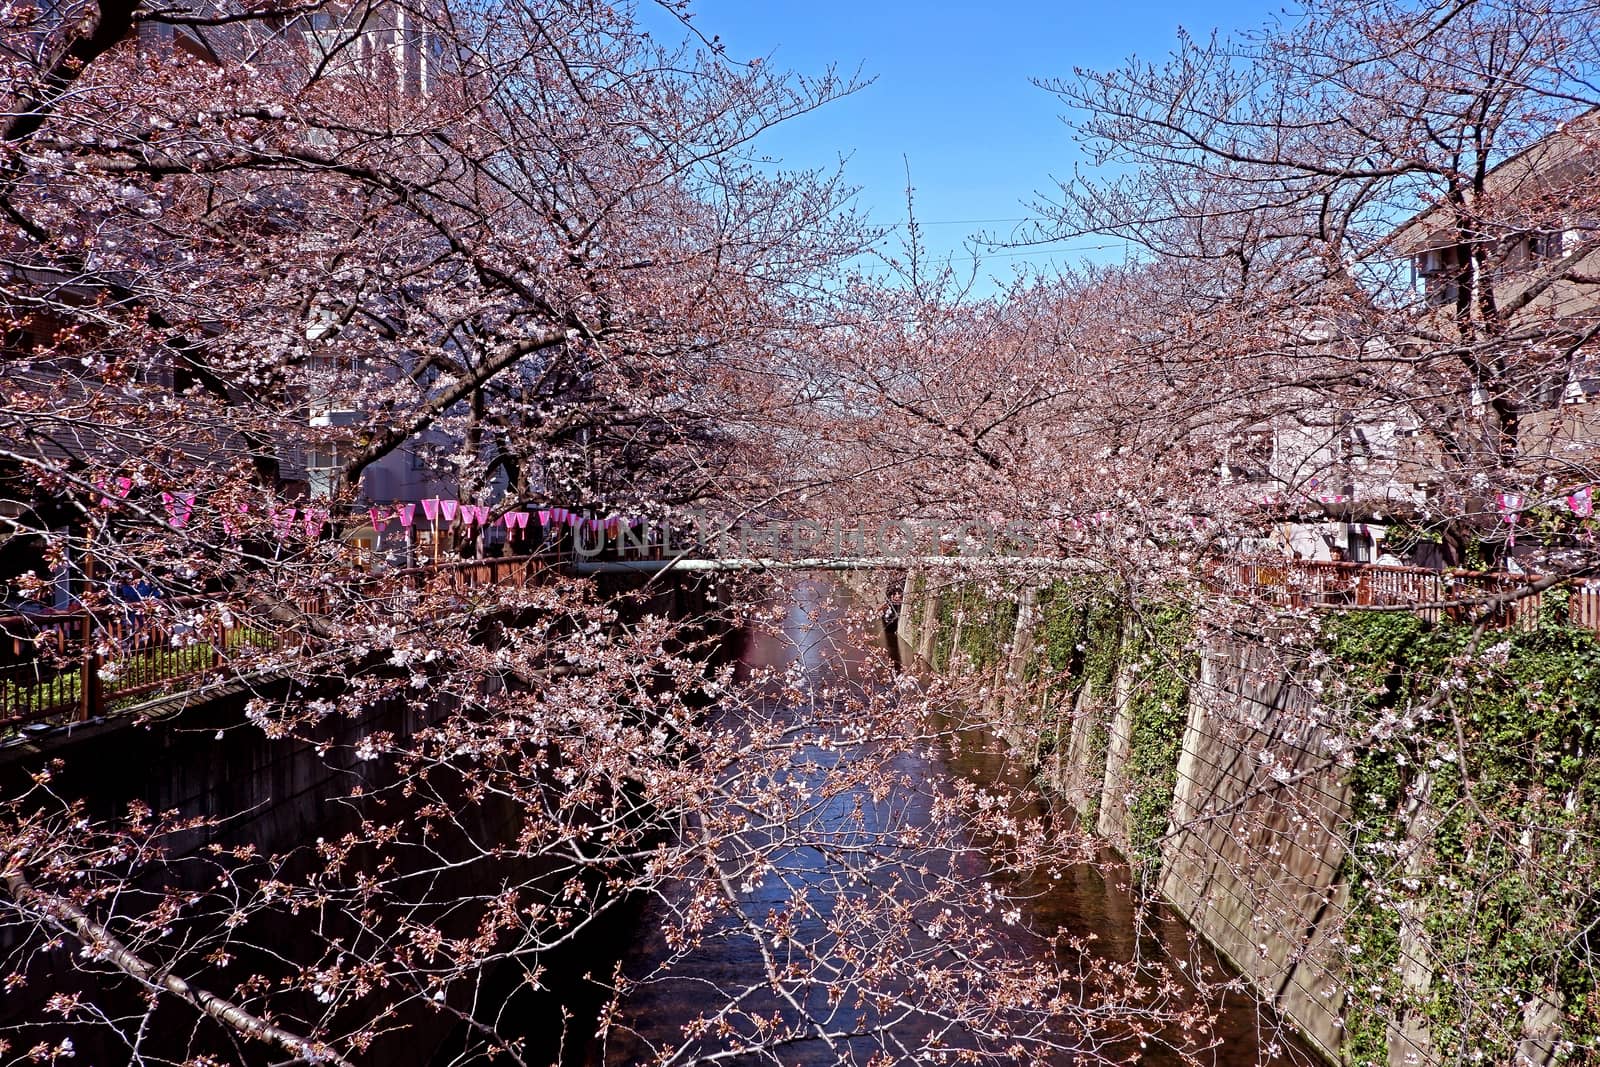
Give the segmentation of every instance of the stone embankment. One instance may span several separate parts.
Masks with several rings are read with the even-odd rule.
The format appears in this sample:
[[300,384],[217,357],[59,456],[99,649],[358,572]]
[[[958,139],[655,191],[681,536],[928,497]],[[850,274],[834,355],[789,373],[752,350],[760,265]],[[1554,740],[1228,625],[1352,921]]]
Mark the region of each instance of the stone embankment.
[[[1600,719],[1600,697],[1582,680],[1600,667],[1600,645],[1553,606],[1550,625],[1511,636],[1498,648],[1503,676],[1484,677],[1471,723],[1454,723],[1437,702],[1401,737],[1384,727],[1405,709],[1423,707],[1459,664],[1467,628],[1398,613],[1329,615],[1313,648],[1266,616],[1254,632],[1213,628],[1193,603],[1131,600],[1083,582],[1001,587],[915,571],[906,578],[898,624],[902,641],[937,671],[965,675],[977,688],[987,720],[1034,762],[1039,783],[1126,856],[1143,888],[1172,906],[1330,1063],[1417,1065],[1483,1052],[1478,1062],[1536,1064],[1597,1060],[1593,984],[1585,995],[1582,976],[1594,960],[1593,870],[1600,770],[1591,736],[1556,737],[1566,726]],[[1565,712],[1548,722],[1519,695],[1528,671]],[[1469,778],[1453,760],[1463,730],[1478,763]],[[1494,825],[1475,827],[1462,812],[1508,804]],[[1528,762],[1537,750],[1549,750],[1561,773],[1553,777]],[[1476,992],[1460,987],[1463,973],[1499,983]],[[1540,888],[1551,900],[1503,889],[1507,883]],[[1501,841],[1518,821],[1527,829],[1520,840]]]

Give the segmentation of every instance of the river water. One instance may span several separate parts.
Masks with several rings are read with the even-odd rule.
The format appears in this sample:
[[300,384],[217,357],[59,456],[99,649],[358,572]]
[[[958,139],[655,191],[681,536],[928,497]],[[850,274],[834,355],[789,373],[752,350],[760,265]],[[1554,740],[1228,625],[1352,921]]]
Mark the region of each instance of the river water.
[[[1157,907],[1140,913],[1122,867],[1112,855],[1008,878],[986,868],[982,847],[951,857],[938,876],[983,882],[1021,898],[1020,916],[1009,916],[994,940],[1033,955],[1035,964],[1055,963],[1062,938],[1087,939],[1093,952],[1110,961],[1143,961],[1181,976],[1205,975],[1208,993],[1185,992],[1211,1007],[1211,1027],[1181,1036],[1170,1027],[1144,1043],[1122,1031],[1067,1040],[1039,1059],[1048,1063],[1112,1062],[1217,1064],[1311,1063],[1316,1061],[1246,994],[1226,987],[1227,971],[1176,917]],[[640,982],[624,1001],[621,1017],[588,1051],[592,1067],[658,1062],[663,1050],[683,1042],[685,1026],[727,998],[744,996],[753,1014],[787,1015],[795,1006],[826,1013],[815,992],[787,1006],[762,985],[769,964],[756,937],[714,935],[687,949],[670,934],[684,920],[685,904],[669,886],[642,906],[625,945],[619,973]],[[892,700],[893,676],[903,653],[886,627],[850,630],[846,618],[861,614],[843,587],[824,581],[801,581],[789,591],[787,609],[775,625],[745,631],[738,669],[745,678],[777,674],[786,684],[772,687],[774,702],[796,704],[802,691]],[[945,721],[945,741],[898,752],[891,765],[912,787],[900,799],[843,795],[828,800],[833,819],[843,820],[847,812],[886,811],[903,825],[927,824],[939,796],[950,797],[964,781],[1007,796],[1017,818],[1060,819],[1028,785],[1028,773],[991,734]],[[906,1017],[902,1030],[863,1043],[796,1040],[761,1058],[748,1054],[719,1062],[797,1064],[868,1063],[874,1051],[903,1054],[929,1033],[928,1018]],[[820,851],[800,849],[787,856],[790,877],[741,890],[740,910],[757,922],[793,899],[796,879],[840,884]],[[713,1033],[666,1062],[687,1063],[721,1048]],[[878,869],[864,877],[869,888],[881,889],[891,876]],[[883,829],[883,817],[869,816],[867,830]]]
[[[706,888],[666,882],[655,895],[630,898],[541,963],[546,979],[535,988],[512,966],[486,976],[474,994],[487,1022],[525,1038],[523,1063],[581,1067],[694,1063],[808,1065],[912,1060],[933,1036],[963,1049],[963,1034],[991,1022],[981,1012],[992,968],[949,966],[950,945],[988,942],[1023,971],[1066,976],[1065,1018],[1088,1002],[1074,996],[1085,958],[1071,947],[1078,939],[1104,962],[1140,961],[1139,980],[1163,971],[1226,976],[1177,919],[1156,909],[1141,921],[1123,869],[1110,856],[1073,864],[1009,865],[1028,873],[1007,878],[993,859],[1010,849],[958,824],[954,837],[940,837],[951,809],[1001,796],[1006,817],[1064,828],[1071,820],[1047,809],[1022,766],[992,736],[946,717],[924,722],[914,677],[899,670],[901,651],[884,629],[851,625],[871,612],[829,581],[799,582],[774,604],[772,616],[734,641],[738,674],[755,681],[760,703],[712,711],[733,732],[766,721],[769,766],[735,778],[809,798],[796,816],[751,821],[726,835],[717,857],[762,845],[776,871],[765,878],[737,877],[727,890],[735,902],[704,935],[685,942],[675,937],[696,905],[682,893]],[[348,804],[327,802],[349,788],[347,778],[316,778],[321,757],[307,745],[273,751],[254,731],[229,730],[219,743],[211,727],[233,711],[217,709],[179,729],[108,735],[76,754],[72,778],[60,774],[51,787],[84,796],[90,812],[116,811],[151,784],[150,766],[165,766],[175,783],[216,779],[220,810],[252,813],[253,822],[234,821],[224,842],[277,851],[297,831],[333,839],[360,826]],[[1037,1055],[1028,1060],[991,1056],[987,1063],[1184,1063],[1176,1044],[1200,1064],[1311,1063],[1312,1059],[1246,996],[1208,992],[1215,1022],[1191,1035],[1147,1031],[1144,1048],[1125,1028],[1066,1033],[1052,999],[1014,1030],[991,1027],[989,1046],[1018,1034]],[[398,1027],[361,1062],[444,1067],[509,1061],[482,1056],[477,1023],[458,1025],[429,1011],[416,1028]],[[729,1033],[746,1038],[767,1019],[801,1016],[850,1031],[864,1015],[876,1024],[865,1038],[800,1035],[757,1055],[719,1056],[727,1037],[712,1030],[669,1058],[697,1018],[732,1000],[743,1012],[724,1018]],[[32,961],[41,971],[27,992],[0,995],[0,1024],[44,1021],[43,1000],[83,984],[41,951]],[[846,751],[873,745],[780,744],[811,715],[815,734],[848,735],[857,724],[876,723],[882,758],[851,779]],[[186,1009],[169,997],[149,1036],[151,1057],[189,1058],[195,1029]],[[794,924],[811,957],[777,960],[761,925],[804,893],[813,909]],[[237,944],[289,959],[302,948],[304,926],[274,923],[271,911]],[[515,833],[516,812],[508,801],[472,804],[471,832],[481,841]],[[126,1050],[110,1031],[91,1026],[78,1035],[77,1063],[125,1063]],[[964,941],[942,936],[942,903],[964,895],[978,926]],[[630,986],[606,1034],[589,1041],[616,974]],[[259,811],[237,798],[258,796],[289,779],[315,784]],[[222,1056],[227,1062],[274,1063],[276,1050],[260,1044]],[[935,973],[935,964],[954,981],[953,990],[927,991],[903,976]],[[111,987],[113,1011],[134,1012],[144,1000],[134,987]],[[907,933],[885,923],[885,901],[909,901]],[[1184,1006],[1182,989],[1150,1007],[1150,1019],[1169,1019]],[[880,999],[865,1007],[829,996],[840,989],[874,988]],[[483,887],[440,883],[438,900]],[[216,877],[209,861],[192,865],[206,887]],[[938,1014],[953,1002],[973,1009],[957,1020]],[[934,842],[910,860],[904,842]],[[828,972],[850,954],[840,982]],[[883,739],[909,735],[917,742],[898,746]],[[911,966],[877,974],[883,961]],[[1004,902],[983,912],[990,891]],[[796,835],[777,843],[775,826]]]

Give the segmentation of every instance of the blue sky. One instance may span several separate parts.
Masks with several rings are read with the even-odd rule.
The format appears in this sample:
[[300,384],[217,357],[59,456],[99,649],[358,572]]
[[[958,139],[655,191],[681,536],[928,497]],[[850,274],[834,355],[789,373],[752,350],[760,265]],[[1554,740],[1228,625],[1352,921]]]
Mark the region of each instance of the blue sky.
[[[1283,10],[1270,0],[1219,0],[1201,5],[1163,0],[1089,0],[1077,3],[1040,0],[994,0],[987,6],[938,0],[696,0],[695,24],[704,34],[720,36],[734,59],[769,58],[782,68],[813,74],[833,63],[877,80],[857,94],[772,131],[760,147],[790,166],[826,166],[845,156],[847,176],[862,189],[859,202],[884,226],[903,219],[907,161],[931,252],[960,251],[964,237],[980,229],[1009,233],[1012,221],[1025,215],[1023,202],[1051,189],[1051,175],[1069,175],[1080,157],[1060,119],[1062,102],[1029,82],[1030,77],[1070,76],[1074,67],[1107,68],[1133,55],[1158,61],[1171,50],[1180,25],[1197,37],[1258,27]],[[1046,252],[992,254],[982,263],[985,273],[1008,277],[1016,264],[1072,263],[1084,256],[1119,259],[1122,251],[1087,240]],[[646,2],[640,14],[653,31],[667,24]]]

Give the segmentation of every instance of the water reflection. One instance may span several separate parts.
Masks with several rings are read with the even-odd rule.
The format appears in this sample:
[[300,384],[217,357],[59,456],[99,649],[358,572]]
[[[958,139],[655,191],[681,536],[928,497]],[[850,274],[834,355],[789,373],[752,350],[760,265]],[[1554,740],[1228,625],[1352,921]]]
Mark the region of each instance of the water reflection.
[[[849,909],[851,894],[881,893],[891,870],[860,856],[902,827],[928,827],[935,798],[949,795],[963,781],[1005,791],[1018,815],[1059,819],[1027,788],[1027,772],[988,734],[948,722],[935,724],[957,743],[924,744],[896,753],[888,765],[905,787],[875,801],[858,790],[829,797],[811,812],[829,856],[814,848],[792,848],[775,857],[782,874],[740,889],[744,914],[755,921],[794,904],[795,895],[828,882]],[[775,965],[769,945],[736,922],[716,930],[691,952],[675,955],[668,934],[684,917],[685,901],[665,895],[645,903],[620,973],[644,981],[627,998],[624,1022],[590,1052],[590,1063],[619,1065],[651,1062],[657,1049],[683,1041],[685,1025],[734,998],[751,1016],[769,1012],[793,1017],[796,1004],[823,1019],[841,1018],[822,984],[796,983],[796,1001],[787,1005],[766,980]],[[777,627],[746,632],[738,669],[743,680],[766,680],[767,712],[802,724],[809,700],[825,700],[836,715],[893,696],[892,672],[906,655],[887,631],[850,636],[848,593],[830,582],[810,581],[797,585]],[[1188,974],[1220,975],[1219,965],[1173,916],[1158,910],[1140,917],[1120,866],[1107,854],[1099,864],[1083,863],[1013,881],[1003,887],[1027,900],[1020,924],[995,931],[994,939],[1043,961],[1059,952],[1060,938],[1093,938],[1094,951],[1106,960],[1171,962]],[[1222,998],[1215,1030],[1203,1040],[1200,1063],[1313,1062],[1240,992]],[[790,1064],[866,1062],[874,1047],[911,1046],[939,1023],[915,1014],[890,1011],[875,1019],[889,1034],[872,1040],[796,1040],[762,1061]],[[1108,1046],[1080,1037],[1078,1050],[1149,1064],[1183,1063],[1177,1054],[1154,1039],[1142,1048],[1125,1039]],[[924,869],[927,879],[954,878],[977,884],[990,877],[980,852],[945,854],[945,866]],[[838,920],[826,892],[812,895],[823,903],[805,920],[814,934]],[[839,751],[812,745],[795,761],[815,760],[816,773],[838,766]],[[863,879],[840,878],[839,867],[855,863]],[[1055,1062],[1080,1062],[1064,1047]],[[699,1051],[718,1049],[713,1032]],[[899,892],[915,897],[917,886],[901,884]],[[670,979],[657,971],[670,961]],[[759,1062],[751,1054],[731,1062]]]

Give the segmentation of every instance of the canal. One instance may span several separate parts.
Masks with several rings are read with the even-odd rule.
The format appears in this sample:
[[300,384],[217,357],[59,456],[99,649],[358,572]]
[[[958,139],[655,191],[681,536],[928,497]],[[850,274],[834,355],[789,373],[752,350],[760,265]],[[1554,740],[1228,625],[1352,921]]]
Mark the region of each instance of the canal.
[[[1175,917],[1129,892],[1127,869],[1031,788],[1027,768],[912,665],[872,611],[835,583],[809,578],[776,592],[727,643],[729,684],[693,726],[716,743],[684,746],[704,763],[676,780],[689,795],[652,802],[663,823],[625,864],[582,883],[557,866],[562,881],[605,902],[582,932],[527,964],[517,959],[475,975],[459,1018],[413,1002],[359,1063],[444,1067],[510,1062],[484,1053],[484,1032],[520,1037],[519,1062],[573,1067],[955,1063],[1066,1065],[1108,1063],[1227,1065],[1316,1062],[1239,988]],[[334,840],[363,826],[348,800],[349,781],[308,744],[268,744],[256,729],[216,731],[237,713],[221,705],[168,731],[137,729],[86,741],[55,784],[105,814],[163,782],[162,808],[200,797],[218,810],[252,812],[221,840],[270,853],[295,840]],[[51,995],[88,988],[133,1019],[144,1001],[137,990],[63,964],[68,947],[32,954],[35,982],[0,998],[0,1024],[36,1028]],[[256,1042],[214,1059],[190,1054],[216,1035],[197,1031],[171,997],[152,1018],[149,1062],[278,1063],[274,1048]],[[511,857],[436,879],[432,900],[470,899],[490,876],[526,886],[553,875]],[[235,945],[251,946],[264,973],[303,948],[306,931],[267,908]],[[448,792],[472,840],[514,841],[520,810],[504,795],[471,804]],[[73,1032],[80,1062],[126,1062],[113,1028],[87,1025]],[[363,727],[406,728],[401,710],[382,708]],[[180,864],[174,878],[199,871],[198,887],[210,883],[211,866]]]
[[[898,1061],[956,1062],[958,1050],[985,1049],[993,1062],[1067,1064],[1099,1062],[1232,1065],[1318,1062],[1233,982],[1222,964],[1168,911],[1136,901],[1125,866],[1111,852],[1088,852],[1070,822],[1029,785],[1029,773],[995,736],[951,710],[925,714],[922,685],[890,631],[832,581],[796,580],[764,623],[745,628],[737,670],[762,696],[758,705],[723,709],[722,715],[773,724],[752,732],[752,758],[773,762],[746,781],[765,781],[799,799],[778,819],[755,818],[719,839],[716,864],[727,899],[707,901],[704,885],[666,884],[638,908],[612,978],[619,990],[614,1015],[585,1053],[589,1067],[710,1062],[808,1064]],[[976,945],[991,958],[955,961],[957,928],[962,946]],[[885,909],[889,897],[911,901],[910,909]],[[731,1054],[742,1043],[765,1051]]]

